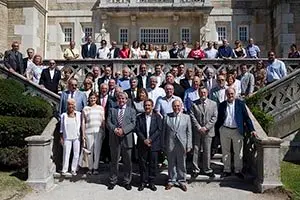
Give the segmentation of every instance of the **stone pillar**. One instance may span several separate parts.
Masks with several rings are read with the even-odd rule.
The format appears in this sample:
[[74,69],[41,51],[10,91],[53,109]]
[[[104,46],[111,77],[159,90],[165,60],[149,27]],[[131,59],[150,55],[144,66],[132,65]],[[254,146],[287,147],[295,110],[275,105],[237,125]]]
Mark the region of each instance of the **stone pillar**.
[[52,161],[51,156],[51,145],[53,138],[52,136],[31,136],[24,139],[28,142],[28,177],[27,184],[31,186],[34,190],[47,190],[54,186],[54,178],[53,176],[55,171],[55,166]]
[[275,188],[282,185],[280,178],[280,145],[282,142],[282,140],[278,138],[272,137],[267,137],[267,138],[260,140],[257,141],[257,176],[255,182],[254,182],[260,192],[264,192],[265,190]]

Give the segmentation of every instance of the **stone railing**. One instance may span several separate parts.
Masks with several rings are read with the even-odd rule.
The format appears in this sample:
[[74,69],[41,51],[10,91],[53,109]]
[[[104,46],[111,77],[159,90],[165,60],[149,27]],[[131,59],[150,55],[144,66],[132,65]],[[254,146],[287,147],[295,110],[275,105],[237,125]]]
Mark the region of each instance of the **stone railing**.
[[268,137],[267,135],[258,122],[252,114],[248,109],[249,115],[253,123],[257,136],[255,137],[250,135],[250,133],[247,133],[244,141],[244,166],[247,173],[254,177],[253,185],[254,184],[258,192],[263,192],[268,189],[275,188],[282,185],[280,178],[280,145],[283,141],[281,139],[273,137]]
[[173,3],[173,0],[137,0],[137,3]]
[[54,185],[54,174],[56,170],[56,166],[53,160],[53,138],[54,134],[57,130],[58,126],[58,121],[56,118],[52,118],[46,127],[41,135],[32,136],[25,138],[28,144],[28,178],[27,182],[33,189],[38,190],[47,190],[51,189]]
[[116,5],[118,9],[122,8],[126,9],[139,8],[150,10],[148,9],[154,10],[153,8],[159,9],[159,8],[163,7],[167,9],[177,10],[184,9],[188,8],[188,10],[195,7],[204,9],[204,10],[208,9],[212,9],[212,3],[208,0],[101,0],[97,8],[100,9],[104,10],[108,8],[110,8],[111,9],[106,11],[116,11],[115,9]]

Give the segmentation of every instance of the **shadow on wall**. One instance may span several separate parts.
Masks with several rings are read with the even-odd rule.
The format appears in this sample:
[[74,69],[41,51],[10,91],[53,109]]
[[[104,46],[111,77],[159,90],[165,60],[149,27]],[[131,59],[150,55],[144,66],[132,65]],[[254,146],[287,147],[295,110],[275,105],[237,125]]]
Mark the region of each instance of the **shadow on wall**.
[[295,132],[284,138],[283,137],[284,142],[281,145],[281,159],[285,161],[297,163],[300,163],[300,130],[299,130]]

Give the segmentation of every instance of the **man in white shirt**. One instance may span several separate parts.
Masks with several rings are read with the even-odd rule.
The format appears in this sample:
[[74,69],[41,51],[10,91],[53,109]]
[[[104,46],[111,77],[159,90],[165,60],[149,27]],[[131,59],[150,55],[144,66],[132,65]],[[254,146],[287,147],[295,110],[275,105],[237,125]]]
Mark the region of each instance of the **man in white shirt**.
[[187,47],[187,41],[183,40],[182,43],[182,47],[179,51],[178,54],[178,58],[187,58],[191,50],[191,48]]
[[213,68],[212,67],[208,67],[205,72],[206,76],[206,81],[205,79],[204,85],[208,90],[209,94],[211,90],[217,86],[217,82],[215,78],[214,79],[214,74],[215,72]]
[[167,94],[165,94],[165,90],[163,88],[159,87],[157,87],[157,77],[153,76],[151,76],[150,79],[150,88],[147,88],[148,96],[148,98],[152,100],[154,103],[155,106],[156,104],[157,100],[159,97],[163,97]]
[[97,56],[98,59],[108,59],[109,57],[110,50],[109,49],[107,46],[107,41],[105,40],[101,40],[100,45],[101,43],[101,47],[98,49]]
[[207,47],[208,48],[204,49],[206,57],[206,58],[210,59],[214,59],[217,58],[218,50],[213,47],[213,43],[214,42],[211,41],[207,42]]
[[78,49],[75,48],[75,44],[76,45],[74,41],[70,41],[70,45],[69,48],[65,49],[64,53],[63,55],[66,60],[71,60],[78,59],[79,57],[79,53]]
[[267,73],[267,83],[269,84],[275,81],[279,80],[287,75],[287,70],[285,65],[284,62],[281,61],[275,58],[275,52],[271,51],[269,52],[268,53]]
[[157,87],[158,87],[163,83],[165,79],[165,75],[162,70],[162,66],[160,64],[156,64],[155,67],[155,71],[153,75],[153,76],[157,77]]
[[101,77],[101,72],[99,66],[93,66],[92,71],[94,77],[93,90],[95,92],[98,94],[99,94],[99,88],[98,81]]

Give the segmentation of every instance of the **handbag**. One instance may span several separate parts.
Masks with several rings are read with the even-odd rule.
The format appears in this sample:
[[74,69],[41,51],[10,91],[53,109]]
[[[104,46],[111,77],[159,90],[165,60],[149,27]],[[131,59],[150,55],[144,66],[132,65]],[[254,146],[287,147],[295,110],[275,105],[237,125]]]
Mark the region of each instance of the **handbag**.
[[84,140],[83,146],[81,150],[80,156],[79,159],[79,165],[81,168],[85,168],[89,166],[89,157],[91,153],[91,151],[89,151],[86,147],[86,143]]

